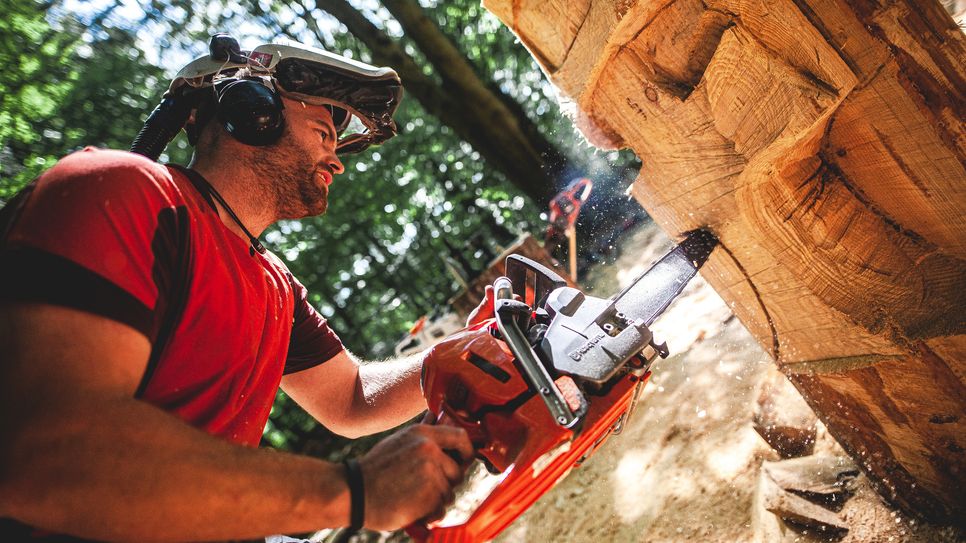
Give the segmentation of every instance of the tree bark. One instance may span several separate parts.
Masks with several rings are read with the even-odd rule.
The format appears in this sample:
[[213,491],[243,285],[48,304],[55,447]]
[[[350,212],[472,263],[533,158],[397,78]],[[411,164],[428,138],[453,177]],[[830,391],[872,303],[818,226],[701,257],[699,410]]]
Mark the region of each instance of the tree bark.
[[[426,111],[454,130],[456,134],[472,145],[489,164],[502,173],[517,187],[541,206],[546,205],[555,192],[558,182],[553,175],[564,161],[563,155],[543,138],[536,138],[528,128],[532,123],[526,118],[515,115],[475,75],[468,77],[466,59],[461,57],[463,66],[433,65],[443,81],[441,85],[425,74],[422,69],[397,41],[380,29],[344,0],[319,0],[316,6],[337,18],[355,36],[369,48],[374,63],[388,65],[399,73],[407,93],[416,98]],[[414,32],[422,33],[418,43],[428,59],[451,62],[452,51],[438,53],[454,46],[436,27],[435,32],[427,27],[432,22],[424,20],[413,25]],[[411,11],[402,6],[408,24]]]
[[632,192],[653,218],[674,236],[698,226],[712,229],[722,241],[702,273],[794,383],[831,432],[869,476],[882,495],[906,511],[939,521],[962,523],[966,517],[966,385],[966,196],[966,133],[962,121],[966,113],[966,37],[936,2],[851,0],[580,0],[487,0],[483,3],[518,34],[564,94],[578,103],[578,126],[599,147],[632,147],[644,164]]
[[458,95],[462,101],[473,106],[469,113],[491,125],[498,131],[504,133],[509,144],[504,152],[511,156],[505,158],[512,161],[540,159],[540,165],[553,174],[564,171],[568,159],[553,146],[519,107],[511,108],[508,104],[517,102],[504,93],[491,81],[481,77],[452,41],[427,15],[421,6],[414,0],[381,0],[383,4],[400,24],[408,38],[413,40],[432,65],[443,81],[443,87]]

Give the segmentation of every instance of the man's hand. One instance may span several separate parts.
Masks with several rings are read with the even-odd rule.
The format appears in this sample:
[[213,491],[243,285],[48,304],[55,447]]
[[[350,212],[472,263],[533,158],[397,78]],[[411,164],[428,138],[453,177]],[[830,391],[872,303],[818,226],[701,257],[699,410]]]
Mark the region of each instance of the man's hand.
[[485,285],[484,299],[481,302],[469,315],[465,326],[469,327],[477,324],[485,320],[490,319],[495,317],[494,310],[494,301],[495,295],[493,285]]
[[[485,285],[484,298],[481,302],[468,316],[466,326],[469,327],[489,319],[495,318],[494,308],[495,292],[492,285]],[[522,301],[523,299],[520,294],[514,294],[513,297],[515,300]]]
[[[474,455],[474,449],[464,429],[454,427],[419,424],[405,429],[380,442],[360,460],[365,488],[365,527],[377,530],[391,530],[403,527],[420,520],[434,520],[442,517],[444,510],[454,499],[453,488],[461,482],[466,468]],[[458,463],[451,455],[455,452],[464,462]]]

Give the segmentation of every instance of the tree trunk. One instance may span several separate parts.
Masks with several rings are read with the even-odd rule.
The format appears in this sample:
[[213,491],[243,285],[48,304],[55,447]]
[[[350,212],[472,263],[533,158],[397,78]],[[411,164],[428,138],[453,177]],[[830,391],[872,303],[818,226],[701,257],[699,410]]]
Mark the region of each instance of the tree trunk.
[[696,227],[711,228],[722,240],[703,273],[801,392],[840,443],[868,473],[882,495],[905,510],[939,521],[963,523],[966,480],[966,310],[966,133],[963,126],[966,38],[938,3],[909,0],[638,0],[487,0],[483,3],[518,34],[559,88],[579,105],[578,124],[599,147],[632,147],[644,164],[632,194],[672,236]]
[[[438,83],[426,74],[400,43],[377,27],[345,0],[318,0],[317,7],[336,17],[347,29],[370,49],[374,63],[388,65],[399,73],[407,94],[416,98],[426,111],[454,130],[456,134],[472,145],[495,169],[501,172],[516,186],[541,206],[546,205],[554,194],[559,181],[553,177],[564,162],[563,155],[544,138],[534,136],[529,119],[515,115],[475,74],[450,41],[427,19],[418,6],[400,2],[390,4],[404,16],[400,22],[432,63],[444,84]],[[453,61],[453,52],[462,60]]]
[[564,170],[567,160],[543,135],[520,108],[511,109],[506,103],[517,103],[498,89],[492,81],[482,79],[467,59],[451,40],[426,14],[421,6],[414,0],[381,0],[383,4],[401,25],[407,37],[415,42],[442,80],[444,89],[455,95],[469,107],[462,113],[471,115],[483,124],[487,125],[490,132],[503,133],[508,145],[502,150],[504,161],[517,162],[539,158],[539,165],[553,175]]

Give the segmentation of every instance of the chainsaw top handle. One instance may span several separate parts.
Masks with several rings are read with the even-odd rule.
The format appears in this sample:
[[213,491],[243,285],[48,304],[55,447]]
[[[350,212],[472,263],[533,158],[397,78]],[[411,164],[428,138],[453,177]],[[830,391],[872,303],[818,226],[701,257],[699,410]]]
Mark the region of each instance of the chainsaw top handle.
[[[554,421],[565,428],[574,428],[579,422],[584,412],[572,412],[565,398],[532,348],[525,333],[520,325],[521,321],[526,325],[530,319],[532,310],[529,305],[513,298],[513,284],[508,277],[498,277],[493,284],[495,292],[494,307],[495,321],[504,341],[519,364],[524,378],[545,403]],[[541,299],[535,292],[535,299]],[[511,268],[508,259],[507,268]]]

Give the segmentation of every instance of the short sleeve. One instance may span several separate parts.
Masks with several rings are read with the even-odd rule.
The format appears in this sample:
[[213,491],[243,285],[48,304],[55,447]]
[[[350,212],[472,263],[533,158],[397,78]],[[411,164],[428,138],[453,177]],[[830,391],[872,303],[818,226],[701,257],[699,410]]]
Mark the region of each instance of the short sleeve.
[[285,366],[284,373],[289,374],[304,370],[321,364],[329,360],[344,350],[341,340],[329,326],[325,318],[320,315],[308,300],[307,289],[290,274],[286,273],[293,290],[295,303],[293,327]]
[[157,339],[165,306],[162,295],[170,286],[173,267],[187,248],[187,214],[183,205],[178,205],[170,175],[165,168],[143,157],[122,152],[87,149],[64,158],[29,186],[0,212],[0,256],[4,264],[0,268],[0,302],[40,302],[71,307],[120,321],[145,334],[153,342]]

